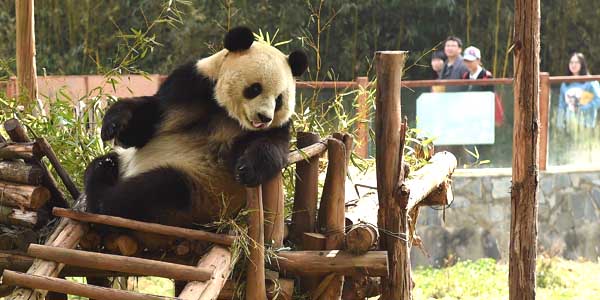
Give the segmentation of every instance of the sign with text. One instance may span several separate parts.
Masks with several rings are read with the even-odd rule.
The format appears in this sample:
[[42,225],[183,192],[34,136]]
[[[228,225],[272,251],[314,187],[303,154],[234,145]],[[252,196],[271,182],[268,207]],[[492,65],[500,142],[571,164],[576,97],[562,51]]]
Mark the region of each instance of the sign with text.
[[428,93],[424,93],[419,96],[416,101],[416,112],[417,128],[420,131],[419,136],[434,138],[433,143],[436,145],[459,145],[482,144],[494,144],[494,93],[487,91],[485,92]]

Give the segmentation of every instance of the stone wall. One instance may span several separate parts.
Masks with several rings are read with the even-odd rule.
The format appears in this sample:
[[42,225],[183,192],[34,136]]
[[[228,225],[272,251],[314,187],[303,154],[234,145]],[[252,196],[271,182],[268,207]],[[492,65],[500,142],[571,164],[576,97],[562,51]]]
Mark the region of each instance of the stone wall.
[[[421,208],[417,230],[423,241],[423,250],[415,246],[412,251],[412,265],[425,265],[442,266],[450,261],[491,257],[506,261],[508,257],[510,222],[510,198],[511,176],[510,169],[467,170],[459,170],[453,177],[454,201],[450,207],[444,210],[429,208]],[[538,247],[541,251],[571,259],[582,258],[595,261],[600,260],[600,170],[568,170],[564,169],[540,173],[540,180],[538,198]]]

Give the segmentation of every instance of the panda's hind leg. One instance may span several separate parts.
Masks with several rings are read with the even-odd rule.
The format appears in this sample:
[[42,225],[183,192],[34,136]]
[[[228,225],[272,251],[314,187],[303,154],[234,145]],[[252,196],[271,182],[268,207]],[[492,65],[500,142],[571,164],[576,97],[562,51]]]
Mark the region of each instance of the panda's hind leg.
[[[113,164],[104,163],[100,166],[96,165],[96,170],[86,180],[86,190],[89,212],[116,216],[144,221],[175,225],[176,221],[172,220],[172,215],[180,215],[190,211],[191,201],[191,187],[188,176],[175,168],[165,167],[155,169],[130,177],[121,179],[111,183],[108,174],[112,174]],[[103,168],[107,170],[98,170]]]

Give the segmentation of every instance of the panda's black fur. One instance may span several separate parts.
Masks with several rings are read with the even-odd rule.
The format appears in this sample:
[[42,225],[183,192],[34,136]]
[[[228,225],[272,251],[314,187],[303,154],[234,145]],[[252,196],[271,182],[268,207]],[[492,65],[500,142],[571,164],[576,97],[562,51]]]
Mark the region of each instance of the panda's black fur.
[[[194,224],[209,222],[218,218],[220,214],[235,212],[243,206],[244,186],[256,186],[275,176],[287,163],[290,135],[290,122],[289,117],[280,124],[261,130],[247,130],[215,98],[216,79],[199,72],[197,61],[192,61],[177,68],[168,76],[154,96],[121,99],[109,108],[103,120],[101,136],[104,141],[114,139],[115,144],[123,148],[122,153],[112,152],[91,162],[85,173],[85,187],[87,198],[87,211],[172,225],[190,227]],[[242,53],[251,46],[253,40],[251,31],[246,28],[236,28],[229,32],[224,40],[228,52]],[[299,76],[306,68],[306,57],[297,51],[287,58],[292,75]],[[282,93],[274,99],[275,117],[282,106]],[[126,176],[131,166],[142,168],[143,172],[133,172],[131,176]],[[258,113],[261,120],[271,120]],[[186,154],[194,158],[186,161]],[[167,163],[161,164],[163,158]]]

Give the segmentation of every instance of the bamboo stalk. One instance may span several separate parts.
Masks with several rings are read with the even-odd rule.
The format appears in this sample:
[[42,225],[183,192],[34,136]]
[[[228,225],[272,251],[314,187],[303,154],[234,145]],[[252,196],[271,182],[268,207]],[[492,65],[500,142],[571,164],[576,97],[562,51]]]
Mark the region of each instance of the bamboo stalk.
[[101,300],[159,300],[178,299],[176,298],[151,295],[115,289],[100,287],[72,282],[65,280],[46,276],[27,274],[8,270],[4,270],[3,277],[3,284],[12,285],[16,285],[33,289],[38,289],[81,296]]
[[177,227],[153,223],[144,222],[117,217],[105,215],[94,214],[60,208],[54,208],[52,213],[56,216],[63,217],[83,222],[95,223],[131,229],[142,232],[153,233],[184,238],[192,240],[200,240],[207,241],[226,246],[232,245],[236,237],[229,235],[219,234],[198,230]]
[[9,182],[0,181],[0,204],[14,207],[25,208],[36,210],[43,206],[50,197],[51,196],[49,190],[44,187],[38,186],[33,186],[9,183]]
[[42,181],[43,174],[41,169],[37,166],[31,164],[27,164],[20,161],[0,161],[0,179],[12,182],[31,185],[40,185]]
[[198,268],[170,263],[139,258],[107,254],[39,245],[31,244],[28,251],[29,255],[38,258],[76,266],[134,274],[149,276],[156,276],[180,280],[197,281],[204,281],[211,278],[212,272],[205,268]]
[[261,188],[246,188],[248,215],[249,221],[248,230],[248,234],[251,240],[249,261],[247,267],[246,296],[246,300],[266,300],[265,272],[264,261],[264,216],[262,202]]
[[187,300],[210,299],[215,299],[222,289],[232,270],[231,259],[231,252],[227,249],[221,246],[214,246],[207,254],[200,259],[197,266],[200,268],[207,268],[213,270],[212,276],[211,280],[203,282],[194,281],[187,284],[179,296],[180,299]]
[[341,275],[354,276],[387,276],[388,272],[388,255],[386,251],[370,251],[362,255],[357,256],[345,251],[335,250],[329,250],[327,251],[281,251],[277,253],[277,263],[280,269],[293,274],[304,275],[323,275],[329,273],[336,273]]

